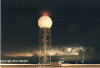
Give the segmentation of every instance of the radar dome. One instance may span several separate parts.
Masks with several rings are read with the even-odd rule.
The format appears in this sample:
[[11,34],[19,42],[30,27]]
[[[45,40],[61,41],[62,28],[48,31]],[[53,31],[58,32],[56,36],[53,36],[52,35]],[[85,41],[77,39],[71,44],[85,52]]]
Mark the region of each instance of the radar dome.
[[38,21],[38,24],[39,28],[51,28],[52,24],[52,21],[50,17],[48,16],[41,16]]

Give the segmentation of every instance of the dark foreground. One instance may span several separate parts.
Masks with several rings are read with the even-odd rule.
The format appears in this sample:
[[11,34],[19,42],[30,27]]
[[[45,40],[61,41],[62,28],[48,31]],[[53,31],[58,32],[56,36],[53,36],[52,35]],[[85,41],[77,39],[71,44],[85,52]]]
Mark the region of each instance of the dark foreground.
[[59,66],[57,67],[58,66],[54,67],[49,65],[50,64],[45,65],[41,64],[43,65],[37,64],[0,64],[1,68],[100,68],[100,64],[61,64],[61,66]]

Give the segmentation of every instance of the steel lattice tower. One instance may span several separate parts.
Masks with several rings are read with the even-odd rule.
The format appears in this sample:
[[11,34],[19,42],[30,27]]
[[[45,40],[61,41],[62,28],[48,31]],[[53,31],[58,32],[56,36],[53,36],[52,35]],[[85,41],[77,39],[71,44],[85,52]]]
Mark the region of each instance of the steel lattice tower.
[[40,63],[42,61],[44,64],[52,62],[51,61],[51,56],[46,52],[48,51],[52,51],[50,50],[51,48],[51,29],[49,28],[42,28],[40,29],[39,30],[39,41],[40,49],[41,49],[43,54],[43,58],[40,59]]
[[[51,62],[51,54],[50,56],[51,50],[51,31],[52,21],[50,17],[49,15],[48,17],[48,12],[43,12],[41,17],[40,17],[38,21],[39,31],[39,42],[40,50],[40,54],[44,54],[41,56],[39,56],[39,63],[43,63],[46,64]],[[48,52],[49,52],[49,53],[48,54]]]

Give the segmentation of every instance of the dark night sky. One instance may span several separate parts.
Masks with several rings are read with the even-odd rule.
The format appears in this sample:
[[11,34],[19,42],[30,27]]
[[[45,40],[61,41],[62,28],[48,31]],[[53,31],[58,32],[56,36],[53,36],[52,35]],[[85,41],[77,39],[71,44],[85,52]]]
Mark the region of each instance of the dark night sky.
[[40,17],[42,10],[46,10],[50,12],[51,17],[53,21],[52,32],[52,45],[55,46],[66,46],[69,44],[73,44],[71,45],[77,44],[84,45],[82,46],[88,47],[92,47],[97,55],[99,54],[100,48],[100,42],[99,44],[100,38],[100,19],[99,21],[100,15],[100,1],[94,0],[2,0],[2,37],[2,51],[5,52],[17,51],[26,50],[26,51],[34,49],[38,47],[38,29],[39,29],[37,25],[38,18]]

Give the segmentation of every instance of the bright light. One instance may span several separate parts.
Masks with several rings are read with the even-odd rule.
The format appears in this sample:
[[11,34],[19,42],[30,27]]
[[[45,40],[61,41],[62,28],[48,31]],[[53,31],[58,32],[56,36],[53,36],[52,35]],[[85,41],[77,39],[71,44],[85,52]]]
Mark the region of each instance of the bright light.
[[43,17],[44,16],[49,16],[49,13],[46,11],[45,11],[41,13]]
[[70,52],[72,51],[72,48],[67,48],[67,51]]

